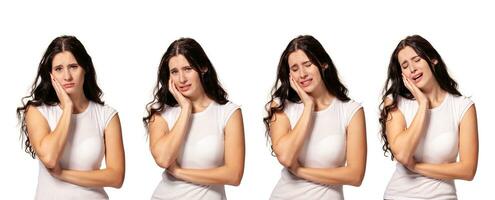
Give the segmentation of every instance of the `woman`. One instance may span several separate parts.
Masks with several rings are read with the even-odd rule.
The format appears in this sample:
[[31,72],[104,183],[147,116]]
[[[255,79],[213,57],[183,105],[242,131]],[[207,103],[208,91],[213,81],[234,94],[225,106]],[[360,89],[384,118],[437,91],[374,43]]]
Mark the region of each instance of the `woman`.
[[347,89],[340,81],[335,67],[331,59],[322,46],[313,36],[298,36],[291,41],[281,56],[278,68],[277,79],[271,101],[267,103],[268,111],[268,116],[264,118],[268,136],[271,138],[272,149],[278,160],[284,167],[281,178],[273,191],[270,199],[344,199],[342,185],[360,186],[364,176],[366,161],[366,136],[364,112],[361,105],[350,99],[347,95]]
[[[396,170],[388,185],[384,195],[384,199],[457,199],[454,179],[472,180],[476,172],[478,155],[477,120],[475,106],[471,100],[461,95],[457,88],[457,84],[449,75],[444,62],[439,54],[428,41],[417,35],[406,37],[401,41],[393,52],[390,62],[382,101],[380,121],[382,128],[381,134],[384,142],[383,151],[392,153],[392,158],[398,161]],[[456,159],[459,154],[459,160]]]
[[[124,179],[125,164],[120,122],[117,112],[112,108],[104,104],[101,99],[102,91],[97,85],[95,70],[91,58],[79,40],[72,36],[62,36],[54,39],[48,47],[39,65],[38,72],[29,96],[22,99],[27,100],[22,107],[17,108],[17,113],[22,125],[20,130],[25,138],[25,151],[33,157],[40,159],[38,183],[35,199],[109,199],[103,187],[111,187],[120,188]],[[101,162],[105,156],[106,168],[100,169]]]
[[154,92],[154,100],[147,105],[148,114],[143,120],[148,130],[150,138],[150,150],[158,166],[166,169],[162,176],[163,178],[153,193],[152,199],[186,199],[190,200],[199,199],[226,199],[224,185],[239,185],[242,178],[244,166],[244,135],[242,114],[238,106],[227,100],[227,94],[221,86],[219,82],[214,68],[201,46],[194,40],[190,38],[182,38],[173,42],[162,57],[158,73],[157,82]]

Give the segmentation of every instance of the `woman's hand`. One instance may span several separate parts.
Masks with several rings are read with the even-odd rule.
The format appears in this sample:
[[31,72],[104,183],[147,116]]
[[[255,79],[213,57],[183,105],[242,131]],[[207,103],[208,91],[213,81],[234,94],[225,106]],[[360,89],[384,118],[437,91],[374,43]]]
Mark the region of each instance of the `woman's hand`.
[[48,169],[51,175],[56,178],[59,179],[61,178],[62,169],[60,165],[60,164],[57,163],[54,168]]
[[166,172],[175,177],[176,178],[181,179],[178,177],[177,170],[178,168],[179,170],[179,167],[177,163],[178,162],[172,162],[174,163],[170,165],[166,170]]
[[60,104],[63,110],[70,109],[74,108],[73,107],[73,103],[70,97],[67,93],[63,88],[59,82],[54,78],[52,74],[50,74],[51,80],[52,85],[60,102]]
[[417,173],[417,171],[415,169],[417,163],[415,159],[413,157],[410,162],[406,165],[404,166],[406,167],[411,171]]
[[424,94],[404,73],[402,73],[403,80],[404,84],[409,91],[411,92],[414,97],[418,102],[420,106],[424,106],[427,108],[429,108],[429,101],[428,99]]
[[314,107],[314,99],[303,90],[292,77],[291,75],[289,78],[291,88],[295,90],[298,95],[301,99],[301,100],[305,106],[309,106]]
[[300,161],[295,161],[288,169],[293,175],[297,176],[297,171],[301,166],[299,162]]
[[192,104],[190,100],[182,95],[178,90],[175,85],[171,78],[169,80],[168,88],[169,90],[172,94],[178,103],[181,108],[192,108]]

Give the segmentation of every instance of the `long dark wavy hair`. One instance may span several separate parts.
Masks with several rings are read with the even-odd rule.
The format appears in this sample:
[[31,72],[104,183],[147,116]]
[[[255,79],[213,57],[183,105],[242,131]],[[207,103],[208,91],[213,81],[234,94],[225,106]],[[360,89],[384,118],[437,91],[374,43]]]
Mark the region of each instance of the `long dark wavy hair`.
[[31,157],[35,158],[36,154],[29,139],[25,118],[25,115],[28,109],[32,106],[37,107],[43,105],[57,105],[59,100],[51,83],[50,74],[52,70],[52,61],[56,54],[66,51],[71,52],[79,65],[83,68],[85,72],[83,88],[83,92],[87,99],[102,105],[105,103],[101,100],[103,93],[97,84],[95,71],[91,57],[89,56],[82,43],[75,36],[61,36],[54,39],[49,45],[40,61],[37,74],[30,91],[30,95],[23,97],[21,101],[22,105],[16,109],[18,119],[21,125],[20,128],[21,138],[24,142],[25,152],[31,155]]
[[155,113],[163,112],[167,106],[173,107],[178,105],[178,103],[172,94],[168,89],[168,83],[170,76],[169,62],[172,57],[179,55],[183,55],[196,72],[201,75],[200,76],[201,83],[207,96],[219,104],[224,104],[228,102],[227,93],[222,87],[217,77],[215,69],[200,44],[191,38],[181,38],[171,43],[164,55],[163,55],[159,66],[156,85],[153,91],[154,95],[154,99],[146,105],[147,116],[143,118],[143,122],[146,129],[148,128],[150,121]]
[[[391,55],[388,71],[387,79],[384,86],[382,100],[379,107],[380,113],[379,121],[381,126],[381,137],[383,144],[382,148],[386,157],[389,152],[391,156],[392,161],[394,156],[391,150],[386,134],[386,125],[387,121],[391,120],[389,113],[397,109],[399,96],[408,99],[414,99],[414,97],[411,93],[405,86],[402,79],[402,72],[400,64],[398,60],[398,53],[406,47],[410,47],[423,59],[428,63],[430,69],[441,89],[442,89],[449,93],[460,97],[461,95],[457,88],[457,84],[449,75],[445,64],[440,55],[428,41],[419,35],[413,35],[407,37],[399,42],[399,43]],[[392,104],[385,106],[385,101],[388,95],[392,96]]]
[[[299,103],[301,100],[296,91],[291,88],[289,78],[290,69],[289,69],[288,58],[290,54],[298,50],[303,51],[308,57],[311,62],[318,67],[319,72],[326,88],[328,92],[337,98],[342,101],[348,101],[351,99],[347,96],[348,90],[341,82],[338,75],[337,70],[329,55],[319,41],[312,36],[308,35],[302,35],[304,36],[299,36],[290,41],[290,42],[282,54],[278,65],[277,76],[275,84],[272,89],[271,100],[266,104],[267,116],[263,118],[266,129],[265,134],[269,143],[270,133],[270,123],[276,120],[273,115],[278,112],[283,112],[286,105],[286,100],[296,103]],[[275,99],[280,99],[280,104],[275,107],[271,106]],[[324,69],[323,66],[329,66]]]

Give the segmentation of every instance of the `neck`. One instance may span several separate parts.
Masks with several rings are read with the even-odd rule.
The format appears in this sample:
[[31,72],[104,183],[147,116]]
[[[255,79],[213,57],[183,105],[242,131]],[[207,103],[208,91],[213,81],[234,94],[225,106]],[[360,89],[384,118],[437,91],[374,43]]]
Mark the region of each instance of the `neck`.
[[191,100],[192,108],[193,106],[192,112],[194,113],[203,111],[211,102],[212,100],[203,92],[202,94],[196,97],[189,99]]
[[84,93],[80,92],[82,93],[80,93],[69,95],[73,103],[73,110],[75,114],[83,112],[87,107],[89,105],[89,101],[84,94]]
[[428,98],[430,106],[430,108],[432,108],[436,107],[441,104],[441,103],[445,97],[446,91],[440,88],[440,86],[435,82],[428,87],[426,87],[422,90],[427,98]]
[[321,110],[329,106],[331,102],[335,97],[329,93],[327,89],[322,85],[324,87],[320,87],[318,88],[320,89],[316,90],[310,94],[313,98],[315,102],[315,109],[318,110],[316,111]]

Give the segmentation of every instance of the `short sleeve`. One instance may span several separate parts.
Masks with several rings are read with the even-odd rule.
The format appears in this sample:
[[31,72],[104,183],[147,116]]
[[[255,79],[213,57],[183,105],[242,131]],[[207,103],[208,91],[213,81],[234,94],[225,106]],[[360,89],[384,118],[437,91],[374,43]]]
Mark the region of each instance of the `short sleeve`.
[[467,111],[474,103],[469,97],[462,96],[460,97],[456,97],[458,98],[457,103],[457,107],[456,105],[458,115],[457,119],[459,124],[463,118],[464,115]]
[[225,128],[230,118],[237,109],[240,109],[240,106],[229,101],[225,104],[221,106],[222,108],[222,127]]
[[180,107],[165,106],[164,109],[164,110],[161,114],[162,117],[164,118],[168,125],[168,129],[170,130],[175,124],[180,113]]
[[348,102],[344,103],[345,113],[345,125],[347,128],[354,115],[362,106],[361,104],[353,100],[349,100]]
[[104,105],[102,109],[103,113],[103,117],[104,127],[106,128],[111,120],[117,113],[117,111],[113,108],[107,105]]

